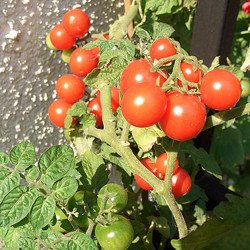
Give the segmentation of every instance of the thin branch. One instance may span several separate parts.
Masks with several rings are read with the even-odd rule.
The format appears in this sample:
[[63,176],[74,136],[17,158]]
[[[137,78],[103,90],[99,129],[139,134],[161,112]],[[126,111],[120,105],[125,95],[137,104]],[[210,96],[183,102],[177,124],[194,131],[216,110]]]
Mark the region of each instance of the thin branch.
[[[131,1],[129,0],[124,0],[124,4],[125,14],[127,14],[129,10],[131,5]],[[128,29],[128,37],[131,38],[133,34],[134,30],[133,25],[133,21],[129,24]]]

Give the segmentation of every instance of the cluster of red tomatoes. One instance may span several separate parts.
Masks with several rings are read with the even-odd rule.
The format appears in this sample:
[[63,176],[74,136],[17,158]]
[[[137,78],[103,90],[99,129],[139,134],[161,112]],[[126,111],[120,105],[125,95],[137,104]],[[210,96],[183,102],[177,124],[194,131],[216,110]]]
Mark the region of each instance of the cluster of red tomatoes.
[[[166,62],[155,72],[152,67],[155,61],[174,56],[179,53],[170,38],[159,38],[152,43],[149,49],[149,59],[135,59],[123,70],[117,87],[111,87],[111,104],[113,113],[120,107],[123,115],[129,124],[143,128],[158,124],[167,136],[173,140],[182,141],[190,140],[198,135],[203,128],[206,120],[206,107],[216,110],[227,110],[234,106],[240,98],[242,90],[240,82],[234,74],[224,69],[214,69],[205,73],[202,68],[195,67],[191,61],[182,60],[179,69],[183,77],[177,74],[173,77],[174,87],[165,92],[162,87],[169,77],[167,70],[171,64],[171,60]],[[100,51],[98,47],[89,50],[78,47],[71,54],[69,60],[69,66],[72,73],[60,77],[56,84],[56,91],[59,98],[52,103],[49,108],[49,117],[52,123],[63,128],[67,110],[71,105],[84,97],[85,85],[82,79],[98,66]],[[62,23],[57,25],[51,30],[49,37],[52,44],[56,49],[65,50],[73,47],[79,37],[86,35],[89,29],[90,23],[87,15],[81,10],[70,10],[63,17]],[[173,174],[173,192],[176,197],[186,194],[190,190],[191,182],[189,174],[177,164]],[[163,179],[167,168],[166,163],[167,155],[157,157],[155,162],[148,159],[143,159],[142,164],[158,177]],[[100,128],[103,126],[102,119],[102,112],[99,89],[96,96],[88,101],[88,107],[95,116],[96,120],[96,126]],[[151,191],[152,187],[139,176],[134,177],[141,188]],[[188,93],[183,91],[183,85],[189,90],[195,89],[197,94]],[[105,39],[110,39],[106,35]]]
[[[49,48],[57,50],[62,50],[66,53],[68,57],[66,60],[69,64],[72,74],[66,74],[59,78],[56,83],[56,91],[59,98],[50,105],[48,112],[49,119],[55,126],[64,127],[64,121],[66,117],[67,110],[76,102],[80,100],[84,96],[85,90],[85,84],[81,78],[87,76],[93,69],[97,67],[99,60],[99,48],[87,50],[80,47],[76,48],[75,46],[79,38],[86,36],[90,27],[90,21],[88,15],[83,11],[79,9],[74,9],[65,13],[60,24],[58,24],[51,30],[46,39],[46,42]],[[102,127],[100,97],[99,96],[88,103],[92,113],[96,114],[97,120],[96,125]],[[63,59],[63,52],[62,57]]]
[[[179,166],[178,160],[176,160],[174,167],[172,179],[172,192],[175,197],[179,197],[183,196],[189,192],[191,187],[191,179],[187,171]],[[163,154],[159,155],[155,161],[149,158],[145,158],[140,162],[157,177],[160,179],[164,179],[168,168],[167,165],[167,153],[161,153]],[[145,190],[153,190],[153,187],[151,185],[138,175],[135,175],[135,180],[139,187],[140,187]]]

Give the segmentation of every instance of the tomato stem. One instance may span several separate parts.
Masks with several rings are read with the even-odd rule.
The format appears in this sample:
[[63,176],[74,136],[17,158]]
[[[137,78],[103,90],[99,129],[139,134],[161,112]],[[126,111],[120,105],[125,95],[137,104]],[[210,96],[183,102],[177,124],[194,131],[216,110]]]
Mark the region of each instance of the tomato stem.
[[114,115],[113,114],[111,106],[111,91],[110,86],[106,85],[101,89],[101,95],[100,95],[102,110],[102,117],[104,128],[107,131],[113,134],[115,134],[115,121],[116,119]]

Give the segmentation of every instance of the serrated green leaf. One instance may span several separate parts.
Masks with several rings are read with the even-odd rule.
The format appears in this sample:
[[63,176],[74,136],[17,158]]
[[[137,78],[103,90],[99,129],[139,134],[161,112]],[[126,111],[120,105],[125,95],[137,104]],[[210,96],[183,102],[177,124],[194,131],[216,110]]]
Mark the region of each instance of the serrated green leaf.
[[150,150],[156,142],[158,138],[163,137],[166,135],[155,125],[153,126],[152,126],[145,128],[132,127],[131,129],[133,138],[142,151],[146,152]]
[[5,237],[8,232],[9,228],[7,227],[0,227],[0,241],[3,241]]
[[183,8],[182,1],[183,0],[171,0],[167,1],[163,0],[156,0],[158,1],[153,0],[149,0],[146,2],[145,11],[145,12],[149,10],[156,13],[156,15],[171,14],[169,13],[173,14],[179,11]]
[[0,152],[0,167],[1,169],[3,165],[4,166],[10,162],[10,158],[9,157],[6,153],[2,152]]
[[26,169],[25,173],[25,177],[28,182],[32,182],[38,179],[38,178],[40,174],[40,172],[38,166],[34,165],[30,166],[30,167]]
[[249,249],[250,239],[249,229],[250,225],[250,199],[246,199],[240,198],[236,196],[228,196],[230,202],[224,202],[219,205],[214,211],[218,217],[214,217],[210,219],[195,231],[190,233],[187,237],[179,240],[172,240],[172,244],[177,250],[182,249],[197,250],[201,249],[212,250],[222,249],[229,250],[233,250],[238,249],[245,250]]
[[49,187],[52,187],[53,183],[61,179],[71,168],[75,168],[75,161],[73,149],[68,146],[64,145],[56,145],[58,146],[53,146],[48,149],[45,153],[43,153],[39,160],[38,167],[39,167],[41,172],[42,172],[41,181]]
[[99,65],[106,65],[100,69],[93,70],[85,79],[86,84],[95,88],[100,89],[105,85],[116,86],[119,84],[120,76],[123,70],[128,64],[129,62],[133,60],[135,53],[135,48],[133,44],[128,40],[118,40],[114,41],[100,41],[100,49],[101,53],[99,61]]
[[155,39],[169,37],[173,34],[174,30],[175,29],[171,26],[165,23],[157,22],[155,22],[153,28],[153,39]]
[[16,169],[19,170],[24,170],[35,163],[35,148],[33,144],[29,142],[25,141],[18,144],[10,151],[10,160],[12,164],[14,164]]
[[16,172],[14,172],[8,175],[5,175],[4,179],[0,180],[0,204],[1,204],[5,196],[12,190],[20,184],[20,175]]
[[170,228],[169,228],[167,219],[164,217],[157,217],[151,216],[147,218],[149,222],[153,221],[155,224],[155,229],[167,239],[170,237]]
[[1,181],[5,179],[5,177],[9,175],[9,171],[6,169],[2,167],[0,167],[0,184],[1,182]]
[[73,178],[68,176],[63,178],[54,184],[53,187],[54,193],[53,191],[54,197],[58,200],[60,200],[67,199],[73,196],[76,192],[78,188],[78,184],[77,180]]
[[200,199],[198,198],[203,198],[203,200],[207,200],[207,199],[206,195],[205,195],[203,190],[198,186],[194,184],[193,184],[190,189],[189,193],[182,197],[178,198],[177,199],[178,203],[184,204],[194,202],[194,201]]
[[183,143],[180,150],[189,154],[191,158],[198,167],[199,164],[202,168],[202,169],[220,179],[222,178],[221,173],[222,175],[221,170],[218,164],[215,160],[213,156],[207,153],[204,149],[200,148],[198,149],[193,145],[189,143]]
[[0,205],[0,218],[3,218],[0,222],[0,226],[11,226],[17,223],[27,216],[28,213],[30,212],[31,208],[39,194],[39,192],[35,189],[31,189],[33,188],[28,189],[24,186],[18,186],[6,195]]
[[41,230],[40,233],[40,238],[44,243],[48,245],[63,237],[63,234],[61,232],[50,229],[46,229],[48,230]]
[[97,246],[91,238],[85,234],[80,232],[76,232],[72,236],[65,238],[67,237],[62,237],[61,241],[60,241],[56,244],[55,245],[55,249],[58,250],[66,249],[83,250],[81,249],[88,250],[98,250]]
[[92,151],[86,151],[84,155],[82,157],[82,183],[85,188],[89,189],[89,188],[93,190],[93,189],[97,191],[98,190],[104,185],[108,182],[108,178],[109,172],[106,167],[104,163],[104,161],[102,157],[96,154]]
[[55,197],[49,196],[47,197],[39,196],[34,203],[31,210],[30,215],[30,222],[33,227],[39,229],[44,227],[49,224],[49,223],[53,217],[56,206],[56,202],[54,198]]
[[217,161],[221,163],[223,167],[228,169],[229,170],[235,167],[239,164],[243,163],[244,159],[244,151],[242,141],[242,136],[240,130],[235,127],[231,127],[222,130],[221,128],[217,128],[217,130],[214,134],[211,147],[211,153],[213,153]]
[[31,250],[35,249],[35,233],[30,224],[26,224],[16,227],[10,227],[4,239],[5,247],[4,249],[9,250],[15,250],[24,249]]
[[140,27],[138,27],[135,32],[138,37],[143,41],[148,42],[151,40],[151,37],[148,31]]
[[21,237],[19,240],[18,245],[19,245],[19,249],[32,250],[37,249],[35,248],[36,246],[36,241],[34,239],[26,237],[24,238]]

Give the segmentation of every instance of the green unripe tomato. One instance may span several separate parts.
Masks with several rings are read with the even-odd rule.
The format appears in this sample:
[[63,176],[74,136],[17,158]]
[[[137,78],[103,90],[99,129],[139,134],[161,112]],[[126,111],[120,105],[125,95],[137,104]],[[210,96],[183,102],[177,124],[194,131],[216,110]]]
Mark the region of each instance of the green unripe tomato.
[[131,244],[133,240],[134,236],[134,231],[132,226],[129,220],[124,217],[120,215],[114,215],[113,218],[117,219],[113,222],[107,225],[97,224],[96,228],[95,229],[95,235],[99,243],[103,249],[104,250],[126,250]]
[[52,50],[56,51],[59,50],[55,48],[52,43],[50,39],[50,35],[48,34],[47,34],[46,38],[45,42],[46,40],[46,44],[48,48]]
[[84,200],[85,192],[83,191],[78,191],[74,196],[69,199],[68,204],[68,208],[71,212],[75,208],[76,208],[78,213],[79,213],[78,217],[73,216],[73,223],[82,228],[85,228],[85,230],[88,226],[88,217],[86,212],[84,209]]
[[250,84],[249,80],[245,79],[244,78],[241,82],[242,90],[241,97],[244,98],[249,96],[250,94]]
[[68,64],[70,60],[70,57],[72,53],[76,48],[72,47],[74,48],[71,48],[67,50],[63,50],[61,54],[61,58],[64,62]]
[[120,185],[113,183],[109,183],[102,187],[98,193],[97,203],[99,207],[101,207],[103,202],[105,203],[104,208],[106,210],[111,208],[112,206],[112,210],[115,212],[118,212],[122,210],[126,207],[128,199],[128,196],[126,190]]

